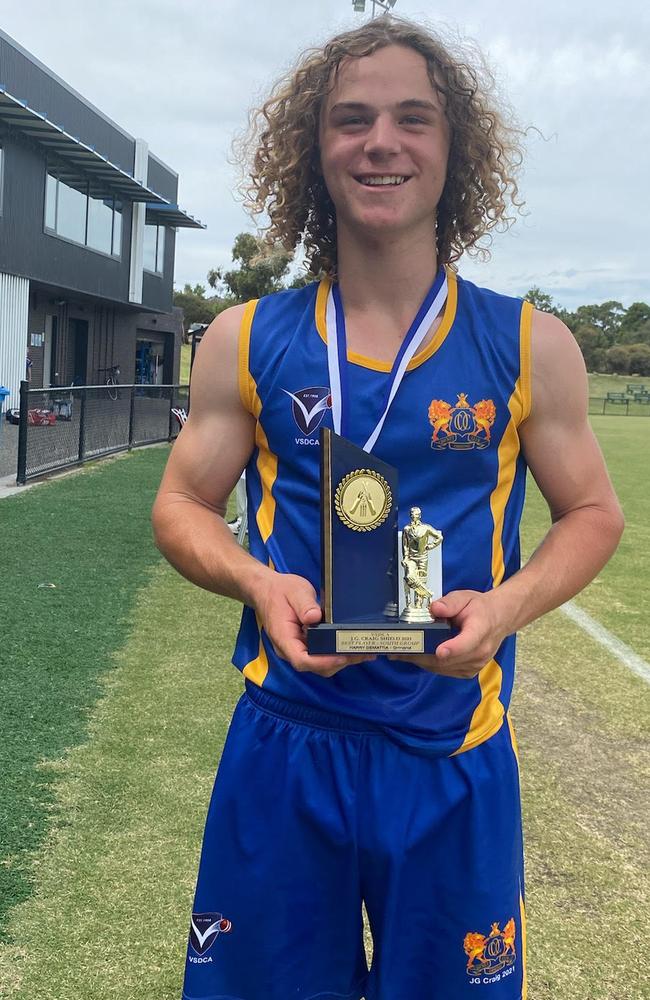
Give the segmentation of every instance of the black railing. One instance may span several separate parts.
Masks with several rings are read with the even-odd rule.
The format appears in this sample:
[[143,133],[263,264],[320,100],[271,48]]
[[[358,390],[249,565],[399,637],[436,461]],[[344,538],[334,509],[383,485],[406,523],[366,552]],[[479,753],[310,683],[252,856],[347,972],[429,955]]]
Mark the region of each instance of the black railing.
[[643,393],[639,393],[629,396],[622,393],[608,393],[606,397],[589,397],[589,415],[644,416],[650,416],[650,395]]
[[30,479],[143,445],[173,440],[180,430],[182,417],[175,414],[173,410],[186,411],[188,406],[188,386],[172,385],[108,385],[39,389],[29,389],[29,382],[21,382],[17,483],[23,484]]

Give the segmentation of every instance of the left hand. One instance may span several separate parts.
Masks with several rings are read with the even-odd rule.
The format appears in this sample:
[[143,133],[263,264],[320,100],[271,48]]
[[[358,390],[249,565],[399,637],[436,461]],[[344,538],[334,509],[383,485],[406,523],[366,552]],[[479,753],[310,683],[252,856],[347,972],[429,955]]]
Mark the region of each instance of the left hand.
[[430,655],[403,656],[397,655],[388,658],[397,660],[408,660],[426,670],[448,676],[467,679],[476,677],[480,671],[493,657],[508,631],[498,619],[493,595],[495,591],[485,593],[471,590],[452,591],[442,598],[431,603],[430,610],[433,617],[447,619],[454,628],[459,630],[459,634],[439,645],[435,653]]

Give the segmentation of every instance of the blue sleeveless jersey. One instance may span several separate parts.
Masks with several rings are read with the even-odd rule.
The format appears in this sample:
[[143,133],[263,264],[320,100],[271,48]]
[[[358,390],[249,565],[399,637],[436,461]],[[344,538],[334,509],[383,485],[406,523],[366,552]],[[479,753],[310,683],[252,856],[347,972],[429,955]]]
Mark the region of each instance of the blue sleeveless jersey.
[[[443,319],[431,342],[411,360],[372,453],[399,470],[401,528],[408,520],[410,506],[420,506],[423,520],[442,531],[443,593],[462,588],[486,592],[516,572],[520,565],[519,526],[524,499],[526,469],[517,430],[530,411],[530,342],[532,306],[477,287],[448,271],[449,295]],[[320,590],[319,427],[332,426],[328,384],[326,310],[328,280],[301,289],[281,292],[247,304],[240,335],[239,378],[242,401],[256,419],[255,449],[247,468],[250,552],[278,572],[302,575]],[[249,681],[289,701],[370,721],[400,743],[425,754],[450,755],[476,747],[500,728],[510,700],[514,676],[515,636],[508,637],[475,679],[456,679],[433,674],[410,663],[382,658],[346,668],[330,678],[296,671],[276,653],[251,608],[244,608],[233,661]],[[380,416],[390,365],[351,352],[347,353],[350,414],[348,437],[362,447]]]

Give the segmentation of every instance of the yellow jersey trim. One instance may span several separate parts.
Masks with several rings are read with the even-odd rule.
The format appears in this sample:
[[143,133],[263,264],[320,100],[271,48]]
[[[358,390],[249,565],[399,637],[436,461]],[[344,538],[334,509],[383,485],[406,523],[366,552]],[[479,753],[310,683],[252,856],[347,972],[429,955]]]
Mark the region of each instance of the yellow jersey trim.
[[238,343],[238,383],[240,396],[243,406],[248,412],[253,413],[253,401],[256,390],[256,385],[250,374],[249,364],[250,344],[250,339],[254,315],[259,300],[255,299],[247,303],[241,320]]
[[520,451],[520,442],[517,430],[517,420],[512,411],[517,408],[521,396],[520,381],[518,380],[509,401],[508,406],[511,416],[498,448],[498,471],[497,482],[490,498],[490,507],[494,525],[492,547],[492,584],[494,588],[500,585],[505,574],[502,539],[506,506],[515,480],[517,459]]
[[261,687],[268,673],[268,659],[262,639],[261,630],[261,625],[259,619],[256,614],[257,625],[259,636],[259,643],[258,656],[245,665],[242,672],[250,680]]
[[266,435],[259,421],[262,405],[258,395],[256,383],[249,374],[250,381],[252,388],[252,414],[256,417],[255,442],[258,451],[257,464],[262,490],[262,498],[256,514],[256,521],[265,545],[273,531],[276,503],[272,491],[277,478],[278,458],[270,449]]
[[515,730],[509,712],[508,712],[506,716],[510,734],[513,751],[517,762],[518,768],[519,770],[520,764],[518,743]]
[[520,357],[519,396],[520,411],[518,415],[517,424],[521,423],[527,419],[530,414],[532,402],[532,323],[534,312],[534,307],[530,302],[524,301],[522,307],[520,319]]
[[[522,892],[520,887],[519,901],[520,911],[521,943],[522,981],[522,989],[521,1000],[527,1000],[528,993],[527,978],[527,930],[525,906]],[[520,770],[520,761],[518,745],[515,729],[510,716],[509,711],[506,715],[507,722],[509,729],[512,748],[516,760],[518,773]]]
[[258,450],[258,455],[256,463],[260,477],[262,492],[262,498],[256,514],[256,520],[265,545],[273,530],[276,504],[272,492],[277,476],[278,457],[271,452],[266,435],[259,421],[262,409],[262,404],[257,392],[257,385],[250,372],[249,361],[250,337],[255,311],[259,300],[252,300],[247,303],[241,322],[239,341],[239,388],[243,406],[256,418],[255,443]]
[[502,726],[505,713],[504,707],[499,699],[502,683],[502,670],[496,659],[491,659],[481,670],[478,675],[478,680],[481,692],[481,699],[472,716],[470,725],[464,740],[460,747],[449,756],[455,756],[474,748],[493,736]]
[[[490,505],[493,521],[492,556],[492,584],[494,588],[499,586],[505,574],[505,566],[502,540],[506,506],[514,483],[520,446],[516,420],[513,411],[520,409],[521,389],[518,379],[509,401],[508,406],[511,416],[498,448],[498,469],[497,482],[490,497]],[[462,744],[451,756],[464,752],[478,745],[496,733],[503,724],[505,709],[499,698],[502,684],[502,671],[497,661],[493,659],[477,674],[482,697],[473,714],[468,731]]]
[[[457,282],[455,273],[447,267],[448,295],[444,313],[441,322],[432,339],[425,347],[412,358],[405,371],[410,371],[425,362],[439,349],[451,330],[456,315],[457,303]],[[332,282],[329,278],[323,278],[320,283],[317,293],[315,311],[315,321],[317,330],[322,340],[327,344],[326,305]],[[357,364],[372,370],[389,373],[392,367],[389,363],[351,351],[347,351],[347,360],[351,363]]]
[[527,971],[527,929],[525,904],[522,895],[520,891],[520,918],[522,941],[521,958],[522,956],[522,1000],[527,1000],[528,994]]
[[317,292],[315,308],[315,323],[317,331],[322,340],[327,344],[327,334],[326,311],[328,297],[332,283],[331,279],[326,277],[321,280],[318,287]]
[[[255,513],[256,520],[262,539],[265,544],[273,532],[276,503],[272,492],[277,476],[278,458],[271,452],[266,435],[259,421],[262,409],[262,404],[257,391],[257,385],[250,372],[249,363],[249,349],[252,324],[258,300],[253,300],[247,304],[242,320],[239,344],[239,386],[243,405],[256,418],[255,443],[259,453],[256,462],[262,489],[262,497],[259,507]],[[260,619],[256,616],[259,638],[258,655],[243,667],[242,674],[256,684],[261,687],[268,673],[268,659],[262,638]],[[273,567],[271,559],[268,563]]]

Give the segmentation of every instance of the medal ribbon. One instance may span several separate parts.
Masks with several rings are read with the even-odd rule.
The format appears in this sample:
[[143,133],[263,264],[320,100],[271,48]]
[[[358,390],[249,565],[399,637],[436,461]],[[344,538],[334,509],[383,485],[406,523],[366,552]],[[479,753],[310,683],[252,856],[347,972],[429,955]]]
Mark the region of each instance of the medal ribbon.
[[[432,286],[419,309],[400,347],[389,376],[381,415],[371,435],[363,446],[363,450],[370,452],[378,439],[389,410],[409,363],[424,339],[434,320],[446,303],[448,286],[445,269],[441,267]],[[327,339],[327,353],[334,432],[349,438],[349,405],[345,317],[338,284],[332,284],[329,292],[326,309]]]

